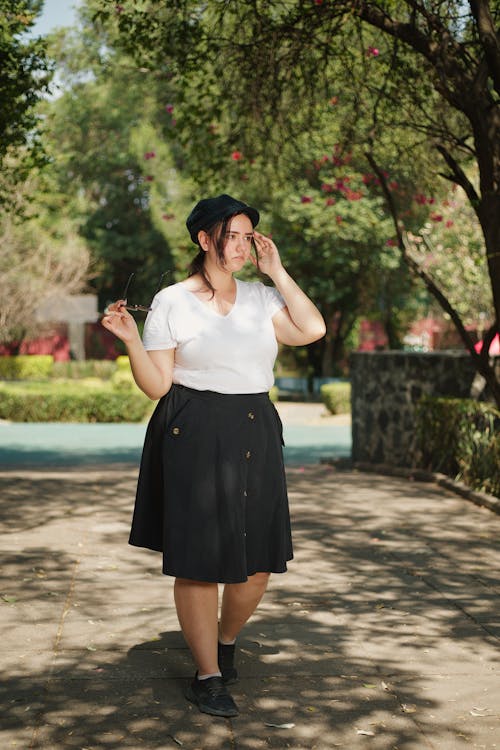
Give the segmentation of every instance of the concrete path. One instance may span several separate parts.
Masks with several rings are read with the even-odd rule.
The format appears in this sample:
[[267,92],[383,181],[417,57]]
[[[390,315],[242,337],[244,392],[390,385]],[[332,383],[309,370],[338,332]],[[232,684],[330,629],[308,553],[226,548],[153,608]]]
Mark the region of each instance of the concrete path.
[[194,670],[179,632],[172,597],[172,580],[160,574],[159,555],[126,545],[137,472],[128,465],[74,470],[25,471],[20,468],[0,472],[2,569],[1,714],[0,749],[165,750],[182,747],[187,750],[289,748],[296,750],[449,750],[500,747],[500,517],[429,484],[315,466],[288,468],[296,556],[287,574],[273,577],[267,596],[239,641],[240,682],[232,689],[242,714],[232,721],[201,715],[181,693]]

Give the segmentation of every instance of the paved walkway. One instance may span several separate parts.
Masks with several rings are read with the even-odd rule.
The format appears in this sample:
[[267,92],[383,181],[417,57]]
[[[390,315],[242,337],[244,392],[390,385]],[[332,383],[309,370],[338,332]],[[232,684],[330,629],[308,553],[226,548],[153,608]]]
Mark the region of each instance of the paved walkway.
[[183,698],[182,690],[194,670],[179,632],[172,600],[172,581],[159,573],[159,555],[126,545],[137,470],[128,465],[122,468],[28,471],[21,468],[0,472],[2,561],[1,721],[0,747],[93,750],[171,750],[257,750],[265,748],[372,750],[448,750],[500,747],[500,562],[500,517],[429,484],[354,472],[338,472],[326,466],[291,467],[288,472],[296,557],[287,574],[273,576],[267,596],[239,641],[240,682],[232,690],[242,714],[232,721],[202,715]]

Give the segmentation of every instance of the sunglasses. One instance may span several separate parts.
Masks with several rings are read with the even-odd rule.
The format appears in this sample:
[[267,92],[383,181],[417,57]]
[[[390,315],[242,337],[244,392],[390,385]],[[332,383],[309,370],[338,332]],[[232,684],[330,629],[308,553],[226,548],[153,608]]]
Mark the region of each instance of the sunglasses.
[[[131,312],[139,311],[148,312],[152,310],[151,305],[146,306],[139,304],[128,304],[128,295],[132,280],[135,275],[135,272],[132,272],[129,277],[121,298],[125,301],[124,308]],[[173,271],[169,270],[162,274],[160,278],[156,289],[153,295],[153,298],[162,289],[164,280],[166,276],[170,275]]]

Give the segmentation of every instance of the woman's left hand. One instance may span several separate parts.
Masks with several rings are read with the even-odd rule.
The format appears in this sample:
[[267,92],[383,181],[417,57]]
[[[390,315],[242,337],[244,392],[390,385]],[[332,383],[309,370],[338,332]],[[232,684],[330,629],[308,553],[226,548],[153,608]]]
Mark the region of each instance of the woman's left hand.
[[[254,240],[257,251],[259,271],[260,270],[271,278],[283,268],[278,250],[274,242],[269,238],[263,235],[258,232],[254,231]],[[254,265],[257,266],[257,260],[251,255],[251,259]]]

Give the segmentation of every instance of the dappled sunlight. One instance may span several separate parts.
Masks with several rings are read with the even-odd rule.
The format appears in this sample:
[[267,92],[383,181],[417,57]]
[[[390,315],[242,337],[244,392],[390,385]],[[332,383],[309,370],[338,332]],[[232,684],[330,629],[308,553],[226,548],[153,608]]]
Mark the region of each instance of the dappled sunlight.
[[5,687],[3,729],[23,747],[100,747],[115,750],[140,747],[239,748],[284,748],[328,750],[334,747],[421,750],[431,737],[436,747],[484,747],[498,725],[499,560],[500,518],[432,485],[376,475],[337,471],[327,466],[289,467],[288,477],[295,555],[286,574],[272,576],[266,597],[239,639],[237,663],[241,681],[231,689],[242,714],[231,722],[202,715],[183,697],[183,689],[193,674],[193,664],[177,624],[170,578],[161,575],[161,555],[127,545],[137,470],[14,471],[1,473],[4,582],[2,608],[6,634],[2,658],[9,680]]

